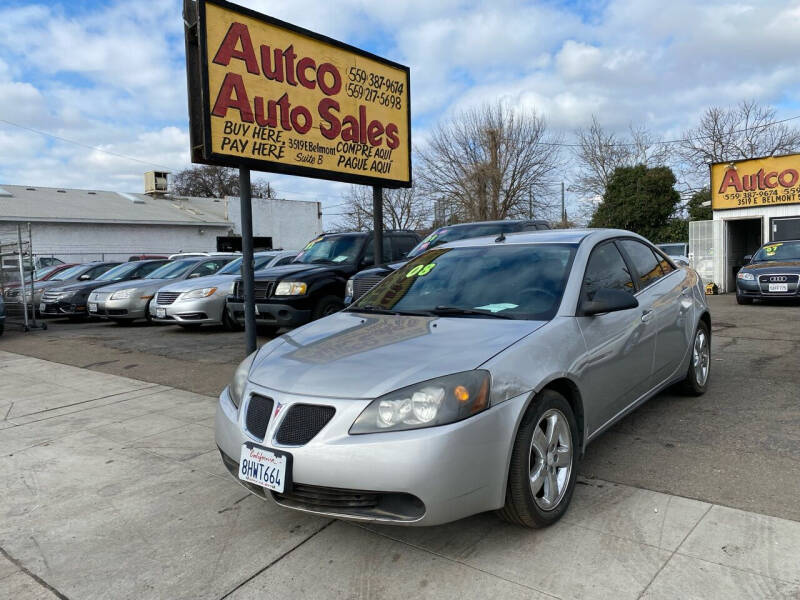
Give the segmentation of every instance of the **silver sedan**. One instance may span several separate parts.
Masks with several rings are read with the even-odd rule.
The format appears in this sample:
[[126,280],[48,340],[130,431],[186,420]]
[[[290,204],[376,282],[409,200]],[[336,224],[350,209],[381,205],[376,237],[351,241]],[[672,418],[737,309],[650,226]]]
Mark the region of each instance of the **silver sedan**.
[[677,265],[645,239],[623,230],[561,230],[465,240],[431,249],[397,270],[346,310],[294,330],[266,344],[242,363],[219,399],[216,420],[216,442],[233,477],[253,493],[288,508],[340,518],[406,525],[435,525],[493,509],[505,520],[527,527],[547,527],[566,512],[575,486],[577,463],[591,440],[657,393],[673,384],[689,395],[702,395],[709,383],[711,321],[702,283],[695,271]]
[[[149,315],[154,322],[179,325],[185,328],[193,328],[205,324],[223,324],[231,330],[239,329],[239,325],[229,317],[226,307],[226,299],[233,291],[234,283],[241,274],[241,256],[211,276],[184,280],[164,286],[156,293],[155,300],[149,304]],[[263,251],[254,254],[254,270],[260,270],[288,263],[297,255],[298,251]]]

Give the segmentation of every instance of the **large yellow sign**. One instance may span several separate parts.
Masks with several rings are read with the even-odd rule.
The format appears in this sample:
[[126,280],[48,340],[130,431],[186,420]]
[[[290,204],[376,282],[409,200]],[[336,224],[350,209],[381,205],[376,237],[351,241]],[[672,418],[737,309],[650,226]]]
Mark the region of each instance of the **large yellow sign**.
[[800,153],[786,156],[761,158],[727,163],[719,163],[711,165],[711,201],[713,210],[718,210],[800,203]]
[[[187,26],[187,67],[189,74],[190,113],[191,121],[202,120],[201,127],[192,122],[193,161],[202,162],[389,187],[408,187],[411,183],[409,82],[410,69],[330,39],[221,0],[197,0],[196,27]],[[191,100],[195,90],[203,97],[201,102]],[[189,56],[196,47],[197,60]]]

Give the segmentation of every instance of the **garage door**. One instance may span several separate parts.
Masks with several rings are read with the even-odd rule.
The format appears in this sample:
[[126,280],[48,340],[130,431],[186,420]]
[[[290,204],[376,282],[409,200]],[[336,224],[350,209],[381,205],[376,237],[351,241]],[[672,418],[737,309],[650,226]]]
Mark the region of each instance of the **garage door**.
[[772,241],[777,241],[793,239],[800,239],[800,217],[793,217],[789,218],[772,218]]

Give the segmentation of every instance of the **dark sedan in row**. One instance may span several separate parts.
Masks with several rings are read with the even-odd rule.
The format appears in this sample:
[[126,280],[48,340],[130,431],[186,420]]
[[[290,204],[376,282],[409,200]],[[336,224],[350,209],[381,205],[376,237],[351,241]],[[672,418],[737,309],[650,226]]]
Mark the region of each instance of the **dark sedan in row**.
[[742,267],[737,274],[736,287],[736,296],[738,304],[750,304],[756,299],[795,298],[800,297],[800,240],[786,240],[777,242],[770,242],[764,245],[749,259],[749,263]]

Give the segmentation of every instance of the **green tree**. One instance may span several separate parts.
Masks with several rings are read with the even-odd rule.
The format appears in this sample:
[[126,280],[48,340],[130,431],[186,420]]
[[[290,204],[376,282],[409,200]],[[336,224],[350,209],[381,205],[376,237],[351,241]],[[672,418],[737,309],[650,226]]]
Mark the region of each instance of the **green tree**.
[[669,167],[655,167],[649,168],[643,165],[637,165],[632,167],[618,167],[612,174],[602,201],[590,222],[590,227],[606,227],[626,229],[633,231],[655,242],[659,242],[665,237],[674,235],[674,227],[671,223],[671,217],[676,212],[680,199],[679,193],[673,188],[677,180]]
[[[712,220],[712,210],[710,204],[711,198],[710,189],[706,187],[694,193],[688,202],[687,207],[689,216],[689,220],[693,221],[700,220]],[[702,204],[707,202],[709,203],[705,206]]]

